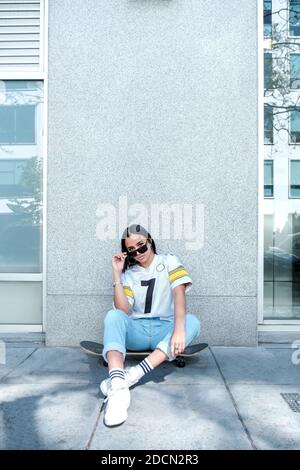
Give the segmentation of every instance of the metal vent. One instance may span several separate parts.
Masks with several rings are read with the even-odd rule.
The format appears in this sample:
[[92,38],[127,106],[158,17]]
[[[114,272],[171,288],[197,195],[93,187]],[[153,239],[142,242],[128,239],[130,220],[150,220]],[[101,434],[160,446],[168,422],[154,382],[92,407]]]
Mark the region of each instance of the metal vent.
[[296,393],[281,393],[281,395],[288,404],[292,411],[296,412],[300,412],[300,394]]
[[19,0],[0,0],[0,71],[40,71],[40,49],[41,43],[40,39],[41,29],[41,0],[33,0],[29,1]]

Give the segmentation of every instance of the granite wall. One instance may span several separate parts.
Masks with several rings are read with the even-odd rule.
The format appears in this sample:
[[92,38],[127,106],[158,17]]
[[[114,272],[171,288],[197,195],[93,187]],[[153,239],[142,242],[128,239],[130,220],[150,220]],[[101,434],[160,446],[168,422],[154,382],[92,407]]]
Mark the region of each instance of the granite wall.
[[[120,250],[118,230],[125,229],[124,210],[119,207],[121,198],[129,204],[140,203],[150,210],[151,204],[187,204],[203,208],[202,247],[194,251],[188,248],[185,240],[156,238],[158,253],[176,253],[190,272],[194,282],[193,287],[187,295],[188,309],[202,320],[202,339],[213,345],[255,345],[257,340],[258,210],[257,78],[257,2],[204,0],[50,0],[49,5],[48,147],[46,340],[48,345],[77,345],[81,339],[102,340],[103,317],[112,304],[111,255]],[[112,204],[118,224],[108,240],[99,240],[99,204]]]

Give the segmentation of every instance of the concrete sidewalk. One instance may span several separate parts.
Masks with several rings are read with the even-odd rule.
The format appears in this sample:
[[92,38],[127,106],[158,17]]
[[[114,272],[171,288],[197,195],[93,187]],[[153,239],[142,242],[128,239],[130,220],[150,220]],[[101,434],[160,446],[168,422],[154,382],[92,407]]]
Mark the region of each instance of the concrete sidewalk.
[[[185,368],[178,368],[172,363],[165,363],[143,378],[141,382],[131,389],[131,401],[128,420],[117,428],[108,428],[103,424],[102,397],[98,383],[109,374],[99,358],[87,355],[77,348],[49,348],[40,343],[8,342],[6,346],[6,365],[0,365],[0,449],[147,449],[198,449],[300,449],[300,412],[292,411],[280,393],[300,393],[300,365],[293,364],[291,345],[267,345],[256,348],[238,347],[213,347],[197,356],[188,360]],[[126,359],[126,365],[138,364],[138,359]]]

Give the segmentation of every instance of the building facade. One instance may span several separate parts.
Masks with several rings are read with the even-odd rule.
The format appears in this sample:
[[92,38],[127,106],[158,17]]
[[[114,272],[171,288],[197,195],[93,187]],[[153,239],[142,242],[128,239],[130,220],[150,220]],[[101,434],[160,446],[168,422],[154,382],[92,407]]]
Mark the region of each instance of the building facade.
[[[298,176],[297,145],[286,143],[277,151],[274,111],[267,90],[281,83],[274,81],[274,22],[275,2],[256,1],[243,3],[201,0],[68,0],[0,1],[0,332],[45,332],[47,345],[77,346],[81,339],[101,340],[105,313],[112,305],[111,255],[120,250],[120,235],[126,226],[138,221],[147,227],[155,239],[158,252],[176,253],[192,275],[193,287],[187,295],[187,309],[201,319],[203,340],[215,345],[255,346],[260,338],[297,334],[299,323],[297,308],[297,253],[289,251],[297,239]],[[175,223],[189,206],[194,215],[196,231]],[[274,228],[287,206],[290,214],[282,242]],[[298,111],[294,109],[291,134],[298,140]],[[294,81],[293,96],[297,94],[298,55],[293,60]],[[110,210],[110,222],[103,231],[103,207]],[[161,214],[158,233],[154,233],[154,209]],[[287,19],[297,33],[297,14]],[[296,151],[287,159],[283,146]],[[293,2],[293,10],[300,12],[299,2]],[[284,159],[292,162],[282,167]],[[291,192],[286,197],[283,186]],[[179,212],[171,213],[174,204]]]
[[300,230],[299,222],[300,172],[299,134],[300,116],[299,98],[300,54],[300,1],[270,0],[264,2],[264,116],[265,120],[264,131],[264,199],[263,203],[264,221],[264,304],[260,320],[273,331],[293,331],[297,334],[300,318],[299,276],[300,246],[299,242]]

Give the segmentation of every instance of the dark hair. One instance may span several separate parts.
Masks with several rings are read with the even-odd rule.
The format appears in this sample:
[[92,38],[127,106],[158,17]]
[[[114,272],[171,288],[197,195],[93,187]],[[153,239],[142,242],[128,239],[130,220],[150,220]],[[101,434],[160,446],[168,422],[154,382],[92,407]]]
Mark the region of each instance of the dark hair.
[[[121,251],[129,253],[125,244],[125,239],[129,237],[130,237],[131,234],[141,234],[145,236],[146,238],[151,244],[152,249],[155,254],[157,254],[156,249],[155,243],[150,234],[144,227],[139,224],[133,224],[131,225],[125,229],[122,235],[121,246]],[[129,267],[134,265],[138,262],[134,260],[128,260],[128,256],[127,256],[124,263],[124,268],[123,266],[122,272],[125,272]]]

